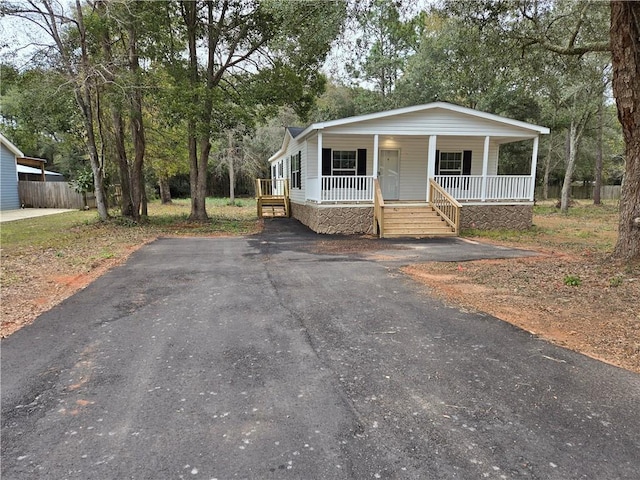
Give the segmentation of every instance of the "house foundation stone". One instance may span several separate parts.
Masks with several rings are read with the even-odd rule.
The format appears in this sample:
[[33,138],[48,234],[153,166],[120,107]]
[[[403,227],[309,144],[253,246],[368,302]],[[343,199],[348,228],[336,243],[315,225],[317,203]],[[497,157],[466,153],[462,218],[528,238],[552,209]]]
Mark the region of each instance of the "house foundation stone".
[[371,234],[373,230],[373,206],[367,205],[324,205],[300,204],[291,202],[291,209],[292,216],[315,232],[323,234],[343,234],[347,235],[360,234]]
[[474,229],[485,230],[502,228],[503,229],[523,230],[532,227],[533,208],[533,204],[517,205],[488,205],[463,205],[461,210],[460,225],[460,229]]

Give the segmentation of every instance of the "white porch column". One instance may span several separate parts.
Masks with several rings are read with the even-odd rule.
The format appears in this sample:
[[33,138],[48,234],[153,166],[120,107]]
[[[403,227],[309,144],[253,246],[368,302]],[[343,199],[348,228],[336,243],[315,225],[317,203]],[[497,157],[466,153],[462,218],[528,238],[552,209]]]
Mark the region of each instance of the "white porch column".
[[487,179],[488,167],[489,151],[490,137],[486,135],[484,143],[483,155],[482,174],[482,182],[481,201],[486,201],[487,193],[486,191],[487,187]]
[[430,192],[430,185],[429,181],[434,178],[435,174],[436,152],[437,135],[431,135],[429,138],[428,147],[427,170],[426,200],[428,203]]
[[318,140],[317,145],[317,179],[318,187],[317,191],[318,193],[318,197],[316,200],[320,203],[322,199],[322,157],[323,141],[323,137],[322,132],[318,132],[317,139]]
[[374,137],[374,141],[373,162],[373,178],[376,179],[378,178],[379,160],[379,135],[375,133]]
[[534,201],[536,176],[537,162],[539,142],[539,138],[537,135],[533,140],[533,149],[531,165],[531,183],[529,199],[530,201]]

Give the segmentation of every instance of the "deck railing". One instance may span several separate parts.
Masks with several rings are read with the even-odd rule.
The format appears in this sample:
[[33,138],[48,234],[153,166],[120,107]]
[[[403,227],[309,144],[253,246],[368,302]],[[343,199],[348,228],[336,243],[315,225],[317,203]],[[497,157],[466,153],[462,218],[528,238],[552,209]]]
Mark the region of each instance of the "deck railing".
[[255,182],[256,197],[259,198],[266,196],[276,196],[289,197],[289,180],[285,178],[282,179],[256,179]]
[[459,234],[460,214],[461,204],[455,199],[442,187],[432,179],[430,179],[429,198],[429,202],[433,208],[437,211],[447,224],[453,228],[456,235]]
[[529,200],[531,195],[531,176],[501,175],[486,176],[486,183],[483,183],[483,176],[479,175],[438,175],[433,178],[447,193],[458,200],[467,201],[481,201],[485,200],[498,201],[502,200],[521,201]]

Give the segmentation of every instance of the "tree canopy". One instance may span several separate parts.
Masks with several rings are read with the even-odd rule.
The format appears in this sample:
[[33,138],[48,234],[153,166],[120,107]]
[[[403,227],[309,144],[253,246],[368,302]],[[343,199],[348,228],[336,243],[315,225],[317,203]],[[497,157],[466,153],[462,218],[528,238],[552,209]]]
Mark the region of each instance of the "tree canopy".
[[[138,220],[143,214],[150,178],[167,194],[172,177],[189,174],[192,221],[207,219],[204,200],[214,178],[218,182],[232,151],[255,155],[257,146],[280,142],[278,125],[284,110],[301,124],[435,101],[445,101],[551,127],[552,134],[541,140],[538,167],[543,193],[550,183],[564,184],[563,209],[568,208],[568,187],[574,180],[619,181],[625,171],[617,257],[636,260],[640,255],[640,198],[637,139],[640,122],[636,119],[638,91],[638,3],[555,0],[444,0],[436,5],[405,0],[289,2],[278,0],[173,0],[165,2],[137,2],[133,0],[76,0],[68,5],[49,0],[3,1],[0,14],[25,21],[39,31],[28,62],[16,63],[16,50],[5,46],[2,70],[0,121],[4,132],[31,155],[43,156],[71,177],[91,166],[97,196],[106,199],[106,189],[117,182],[122,188],[121,212]],[[518,172],[517,145],[501,149],[501,169]],[[613,121],[615,97],[620,124]]]

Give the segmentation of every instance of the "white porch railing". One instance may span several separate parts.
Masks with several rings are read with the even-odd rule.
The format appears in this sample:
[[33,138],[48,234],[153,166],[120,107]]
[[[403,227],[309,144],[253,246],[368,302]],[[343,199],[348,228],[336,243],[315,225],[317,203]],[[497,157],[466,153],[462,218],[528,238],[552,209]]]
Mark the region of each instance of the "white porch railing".
[[[373,201],[373,176],[321,176],[321,188],[319,200],[323,202],[369,202]],[[314,194],[318,197],[317,185],[309,193],[309,199]],[[313,180],[309,179],[308,184],[317,183],[317,178]]]
[[485,189],[483,186],[483,176],[479,175],[471,175],[465,176],[457,175],[449,176],[437,175],[433,179],[452,196],[457,200],[468,201],[480,201],[484,200],[495,201],[525,201],[530,199],[532,185],[530,176],[501,175],[487,176]]

